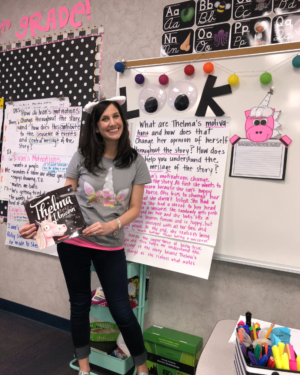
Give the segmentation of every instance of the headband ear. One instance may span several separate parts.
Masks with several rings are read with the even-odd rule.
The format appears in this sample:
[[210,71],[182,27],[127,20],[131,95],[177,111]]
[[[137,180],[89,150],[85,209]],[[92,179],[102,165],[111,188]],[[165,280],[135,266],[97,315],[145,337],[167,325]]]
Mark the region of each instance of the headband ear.
[[101,101],[96,101],[98,102],[90,102],[84,106],[86,107],[83,108],[83,110],[91,115],[93,108]]
[[110,101],[114,101],[118,103],[119,105],[123,105],[126,101],[126,97],[124,96],[118,96],[114,97],[106,100]]
[[104,99],[106,98],[100,99],[100,101],[93,102],[89,102],[89,103],[85,105],[84,110],[86,112],[90,114],[91,114],[95,106],[101,102],[108,101],[114,101],[118,103],[119,105],[123,105],[126,101],[126,97],[124,96],[118,96],[108,99]]

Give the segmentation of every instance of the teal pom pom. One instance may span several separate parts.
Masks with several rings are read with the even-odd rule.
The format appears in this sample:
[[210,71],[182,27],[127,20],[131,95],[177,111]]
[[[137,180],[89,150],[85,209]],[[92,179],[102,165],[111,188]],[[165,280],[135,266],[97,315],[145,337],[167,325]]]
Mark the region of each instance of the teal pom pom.
[[292,64],[294,68],[300,68],[300,55],[298,55],[294,57],[292,61]]

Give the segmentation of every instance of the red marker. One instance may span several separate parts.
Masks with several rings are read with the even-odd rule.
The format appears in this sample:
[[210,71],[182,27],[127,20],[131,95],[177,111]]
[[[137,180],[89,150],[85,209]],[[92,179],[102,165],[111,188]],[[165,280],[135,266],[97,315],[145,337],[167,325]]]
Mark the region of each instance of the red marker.
[[268,361],[267,366],[269,368],[274,368],[275,364],[275,363],[274,359],[271,355]]

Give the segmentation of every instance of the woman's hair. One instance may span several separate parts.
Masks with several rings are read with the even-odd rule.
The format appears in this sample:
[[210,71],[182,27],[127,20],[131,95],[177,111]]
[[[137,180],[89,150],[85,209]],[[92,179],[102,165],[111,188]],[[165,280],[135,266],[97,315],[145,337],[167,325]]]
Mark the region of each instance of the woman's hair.
[[90,116],[87,116],[81,135],[79,143],[79,152],[84,156],[83,165],[87,170],[97,176],[97,171],[102,171],[106,169],[102,165],[102,158],[105,152],[105,144],[102,135],[95,131],[98,129],[97,124],[107,107],[112,104],[116,107],[120,114],[123,124],[123,131],[119,139],[117,154],[114,161],[116,161],[115,166],[119,168],[128,168],[137,157],[137,151],[131,147],[128,131],[128,124],[120,106],[116,101],[104,101],[97,104],[94,108]]

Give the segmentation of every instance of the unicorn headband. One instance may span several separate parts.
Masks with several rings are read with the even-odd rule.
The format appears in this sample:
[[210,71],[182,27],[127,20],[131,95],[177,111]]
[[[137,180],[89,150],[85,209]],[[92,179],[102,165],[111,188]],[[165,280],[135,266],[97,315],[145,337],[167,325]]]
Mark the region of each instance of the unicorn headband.
[[98,101],[92,102],[88,102],[90,103],[86,104],[83,110],[88,113],[91,114],[95,106],[99,104],[100,102],[109,101],[114,101],[118,103],[119,105],[123,105],[125,103],[126,99],[126,97],[124,96],[117,96],[107,99],[105,97],[104,92],[103,94],[100,90],[100,100]]

